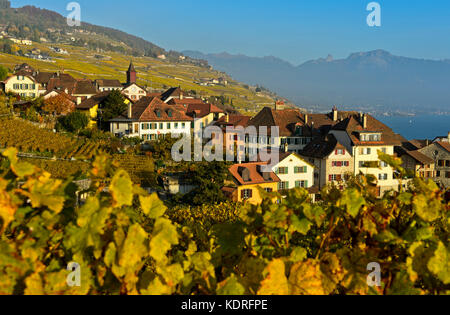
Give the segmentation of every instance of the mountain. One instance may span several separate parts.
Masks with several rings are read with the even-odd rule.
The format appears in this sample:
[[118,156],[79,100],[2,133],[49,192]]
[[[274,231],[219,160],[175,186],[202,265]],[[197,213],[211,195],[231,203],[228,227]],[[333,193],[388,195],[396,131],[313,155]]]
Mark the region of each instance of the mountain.
[[136,55],[143,55],[154,57],[163,54],[171,57],[178,58],[181,54],[174,52],[168,52],[164,49],[154,44],[143,39],[112,28],[104,27],[82,22],[80,27],[71,27],[67,25],[67,18],[56,12],[31,6],[26,6],[19,8],[11,8],[9,0],[0,0],[0,26],[10,35],[30,39],[38,43],[43,38],[52,42],[59,41],[71,41],[74,31],[78,35],[75,44],[96,46],[90,48],[99,48],[105,50],[116,51]]
[[395,56],[385,50],[374,50],[376,51],[353,53],[348,58],[336,60],[331,56],[306,62],[298,67],[273,57],[256,58],[241,55],[217,54],[205,54],[187,51],[182,53],[188,56],[206,60],[213,66],[232,75],[235,79],[253,84],[260,84],[301,105],[328,108],[332,105],[382,111],[409,111],[448,110],[450,103],[450,60],[436,61]]

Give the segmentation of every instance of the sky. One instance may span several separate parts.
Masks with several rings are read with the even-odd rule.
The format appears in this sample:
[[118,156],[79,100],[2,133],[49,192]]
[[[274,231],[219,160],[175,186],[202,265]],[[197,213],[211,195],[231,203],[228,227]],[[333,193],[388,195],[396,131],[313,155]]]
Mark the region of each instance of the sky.
[[[325,57],[330,53],[335,58],[345,58],[352,53],[380,49],[386,50],[396,55],[428,59],[450,59],[450,0],[391,0],[377,1],[381,6],[381,27],[369,27],[366,22],[369,12],[365,9],[372,0],[189,0],[77,0],[81,7],[81,21],[98,25],[112,27],[143,38],[156,44],[167,50],[195,50],[207,53],[216,53],[225,52],[259,57],[266,56],[275,56],[297,65],[309,60]],[[63,0],[11,0],[13,8],[30,5],[53,10],[67,16],[66,6],[71,1]]]

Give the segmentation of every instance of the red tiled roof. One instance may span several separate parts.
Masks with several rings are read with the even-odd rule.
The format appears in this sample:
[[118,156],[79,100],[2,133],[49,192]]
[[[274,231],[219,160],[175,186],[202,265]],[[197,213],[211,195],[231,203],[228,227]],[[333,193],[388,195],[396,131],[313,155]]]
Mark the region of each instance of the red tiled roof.
[[[149,122],[156,121],[154,122],[165,121],[192,121],[192,118],[188,116],[183,112],[174,107],[163,102],[157,97],[142,97],[139,101],[132,105],[132,115],[131,120],[138,121]],[[110,121],[129,119],[127,111],[120,116]],[[158,112],[160,113],[160,117],[158,117]]]
[[321,159],[328,157],[331,153],[338,149],[346,149],[343,145],[339,143],[335,136],[332,134],[327,134],[329,135],[318,137],[316,138],[305,147],[301,153],[301,155],[308,157],[320,158]]
[[[333,130],[346,131],[352,141],[354,145],[374,146],[383,145],[400,145],[408,141],[400,135],[395,133],[393,130],[370,115],[366,114],[367,120],[367,124],[365,129],[362,122],[362,118],[359,117],[359,114],[353,114],[348,117],[337,124],[332,128]],[[359,134],[364,132],[372,132],[381,133],[381,141],[374,142],[360,141]]]
[[449,152],[450,152],[450,143],[446,142],[439,141],[435,143],[439,144],[442,148],[443,148]]
[[[280,180],[274,172],[270,172],[270,180],[268,181],[265,180],[259,170],[258,167],[262,166],[267,165],[267,162],[253,162],[255,163],[236,164],[230,167],[229,171],[233,177],[237,180],[240,185],[254,185],[268,183],[279,182]],[[250,181],[244,181],[241,175],[240,170],[244,170],[242,169],[247,169],[250,174]]]
[[102,87],[120,87],[121,89],[122,85],[121,82],[119,80],[109,79],[99,79],[95,81],[97,85],[101,86]]
[[251,117],[250,116],[240,115],[228,115],[228,123],[227,120],[227,116],[221,117],[216,123],[217,126],[225,127],[227,126],[231,126],[235,127],[239,126],[246,127],[251,119]]
[[212,104],[199,103],[195,103],[193,104],[188,104],[186,111],[187,114],[190,115],[195,112],[196,116],[196,118],[201,118],[206,116],[212,113],[224,113],[224,111]]

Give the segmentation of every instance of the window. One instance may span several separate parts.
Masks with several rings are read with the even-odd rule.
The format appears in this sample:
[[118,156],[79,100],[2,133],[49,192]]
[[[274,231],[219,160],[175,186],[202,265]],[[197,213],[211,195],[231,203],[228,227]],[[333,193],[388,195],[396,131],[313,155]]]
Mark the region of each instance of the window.
[[265,191],[269,193],[272,193],[273,191],[273,189],[271,188],[264,188]]
[[330,182],[337,181],[341,181],[342,179],[342,175],[340,174],[331,174],[333,175],[329,175],[329,180]]
[[252,198],[252,190],[250,189],[246,189],[241,191],[241,197],[244,201],[245,200]]
[[441,167],[443,167],[445,163],[445,161],[443,160],[439,160],[438,162],[438,166]]
[[171,128],[171,123],[167,123],[167,129],[170,130]]
[[164,127],[163,123],[160,123],[159,125],[159,129],[162,129],[160,130],[164,129]]
[[388,174],[379,174],[379,180],[386,181],[384,180],[388,180]]
[[179,124],[177,123],[175,123],[174,126],[175,129],[178,129],[179,128]]
[[167,115],[168,113],[168,117],[171,117],[169,118],[173,117],[173,113],[172,110],[168,110]]
[[284,175],[288,174],[288,167],[281,167],[277,169],[276,174]]
[[186,125],[186,123],[182,123],[182,128],[185,129]]
[[157,117],[160,118],[161,118],[161,111],[160,110],[156,110],[155,112]]
[[388,167],[388,164],[386,162],[382,161],[381,160],[380,165],[383,169],[384,168]]
[[308,181],[296,181],[296,188],[308,188]]
[[446,172],[446,174],[445,178],[448,178],[446,179],[450,178],[450,172]]
[[450,160],[446,160],[445,166],[448,167],[450,167]]
[[278,190],[285,190],[289,189],[289,182],[280,182],[278,185]]
[[337,150],[336,150],[335,154],[338,155],[345,155],[346,151],[343,149],[339,149]]
[[294,169],[294,173],[297,174],[302,174],[307,173],[307,166],[302,166],[304,167],[295,167]]
[[372,151],[371,148],[360,148],[360,154],[363,155],[370,155]]

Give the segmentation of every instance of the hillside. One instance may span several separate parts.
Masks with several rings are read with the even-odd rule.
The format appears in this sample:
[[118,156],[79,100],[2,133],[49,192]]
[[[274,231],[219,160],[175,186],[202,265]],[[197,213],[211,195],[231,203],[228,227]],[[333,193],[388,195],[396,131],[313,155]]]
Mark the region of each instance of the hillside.
[[[5,39],[0,40],[0,64],[12,70],[14,66],[25,62],[42,71],[65,71],[77,78],[102,79],[117,79],[124,83],[125,76],[130,60],[134,62],[138,75],[138,83],[150,91],[161,91],[173,86],[179,86],[184,90],[192,92],[197,96],[206,98],[213,97],[220,98],[226,106],[242,112],[252,114],[258,112],[263,106],[272,106],[276,99],[283,99],[269,91],[237,82],[224,73],[215,70],[203,61],[184,57],[179,53],[166,51],[162,48],[140,38],[112,29],[85,23],[79,28],[68,27],[65,18],[59,14],[52,11],[28,6],[21,8],[8,8],[8,1],[0,0],[0,31],[4,30],[7,35],[21,39],[29,39],[33,41],[33,46],[17,45]],[[52,60],[46,61],[27,58],[23,56],[33,49],[39,49],[41,54],[49,55]],[[69,54],[60,54],[53,51],[51,47],[56,47],[66,50]],[[229,84],[210,83],[220,78],[225,79]],[[5,45],[10,46],[10,53],[2,53],[1,48]],[[165,55],[166,59],[156,58],[161,54]]]
[[438,61],[418,59],[396,56],[382,50],[368,52],[354,53],[345,59],[335,60],[331,56],[307,62],[299,66],[295,66],[287,62],[273,57],[255,58],[241,55],[217,54],[205,54],[189,51],[183,52],[190,57],[204,59],[219,70],[225,71],[238,80],[254,84],[261,84],[301,105],[309,108],[326,109],[333,105],[361,110],[368,110],[378,113],[413,112],[417,113],[432,112],[449,112],[450,98],[450,91],[447,86],[450,79],[450,62],[446,61]]

